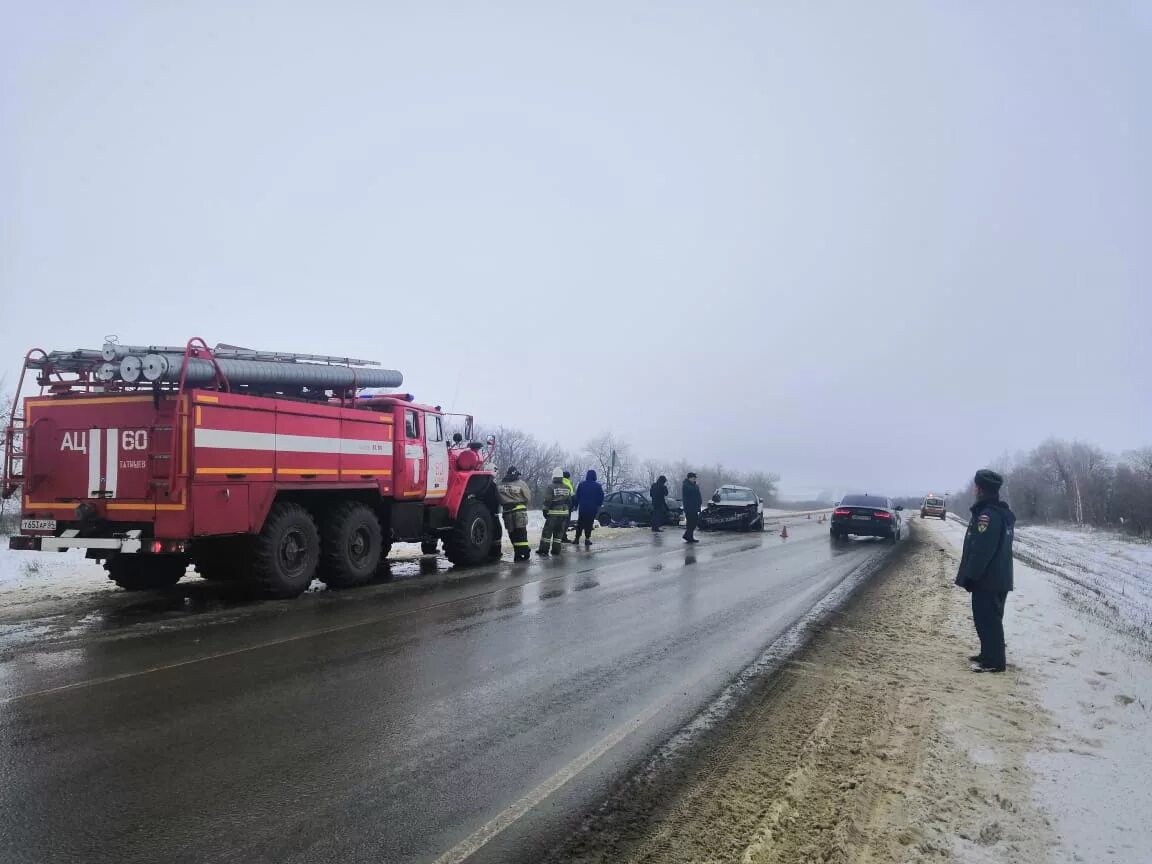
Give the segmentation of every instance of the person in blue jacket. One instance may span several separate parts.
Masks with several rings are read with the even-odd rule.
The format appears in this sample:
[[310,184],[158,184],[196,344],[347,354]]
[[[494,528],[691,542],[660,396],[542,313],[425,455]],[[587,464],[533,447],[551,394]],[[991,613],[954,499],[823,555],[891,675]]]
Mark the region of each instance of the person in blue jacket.
[[585,479],[577,486],[574,502],[578,515],[576,531],[573,543],[578,543],[582,532],[585,536],[585,547],[591,547],[591,535],[596,517],[599,512],[604,500],[604,491],[602,486],[597,480],[596,470],[588,470]]

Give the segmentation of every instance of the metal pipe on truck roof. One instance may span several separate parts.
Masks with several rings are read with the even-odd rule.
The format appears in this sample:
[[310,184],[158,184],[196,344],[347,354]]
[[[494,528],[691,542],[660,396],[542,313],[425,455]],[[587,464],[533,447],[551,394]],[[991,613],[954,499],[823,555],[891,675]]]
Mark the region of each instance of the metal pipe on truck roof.
[[[221,358],[217,357],[215,363],[231,384],[310,387],[318,389],[362,387],[400,387],[404,381],[402,373],[395,370],[368,368],[355,369],[345,366],[311,363]],[[182,354],[161,354],[148,354],[143,360],[142,376],[149,381],[179,382],[185,358]],[[185,378],[186,384],[195,385],[211,383],[217,377],[213,361],[200,358],[188,358]]]
[[116,342],[106,341],[103,345],[100,354],[105,361],[112,362],[130,355],[143,355],[151,353],[176,353],[183,354],[185,349],[183,346],[127,346]]

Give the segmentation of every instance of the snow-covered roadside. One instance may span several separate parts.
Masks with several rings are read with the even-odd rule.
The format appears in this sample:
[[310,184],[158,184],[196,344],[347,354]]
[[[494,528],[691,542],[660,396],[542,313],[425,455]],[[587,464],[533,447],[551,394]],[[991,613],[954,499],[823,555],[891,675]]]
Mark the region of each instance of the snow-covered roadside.
[[[1029,755],[1028,763],[1035,776],[1036,803],[1048,817],[1060,843],[1051,853],[1052,862],[1105,861],[1144,864],[1152,858],[1152,781],[1152,666],[1147,639],[1152,612],[1152,559],[1149,548],[1107,535],[1043,528],[1021,528],[1017,534],[1021,560],[1016,561],[1016,590],[1009,599],[1005,622],[1009,663],[1035,692],[1050,721],[1042,746]],[[956,549],[961,548],[965,528],[951,520],[939,527]]]

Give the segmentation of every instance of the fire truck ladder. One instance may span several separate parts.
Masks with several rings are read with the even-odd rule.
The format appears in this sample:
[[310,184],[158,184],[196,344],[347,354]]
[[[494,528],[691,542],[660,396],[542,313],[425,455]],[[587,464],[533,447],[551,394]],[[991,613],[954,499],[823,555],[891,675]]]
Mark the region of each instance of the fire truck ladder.
[[8,500],[25,482],[26,422],[22,410],[20,397],[25,376],[36,354],[39,361],[43,361],[49,355],[43,350],[35,347],[26,354],[13,399],[8,425],[4,431],[4,456],[3,475],[0,481],[0,498]]
[[[180,432],[189,422],[192,409],[190,404],[191,400],[186,379],[190,358],[200,358],[209,360],[213,366],[215,377],[213,384],[216,390],[227,392],[231,390],[227,377],[220,368],[212,351],[201,337],[193,337],[186,343],[176,399],[175,414],[168,453],[169,466],[167,484],[167,493],[170,500],[182,492],[184,484],[188,481],[187,462],[187,454],[183,454],[181,458],[177,458],[179,452]],[[192,447],[192,441],[185,441],[185,447]]]

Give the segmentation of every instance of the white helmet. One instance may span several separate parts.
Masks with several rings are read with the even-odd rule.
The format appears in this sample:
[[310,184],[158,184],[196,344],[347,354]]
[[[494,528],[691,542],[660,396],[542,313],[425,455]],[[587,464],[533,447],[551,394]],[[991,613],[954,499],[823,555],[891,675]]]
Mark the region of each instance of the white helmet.
[[559,480],[563,479],[563,469],[559,467],[555,467],[552,472],[552,480]]

